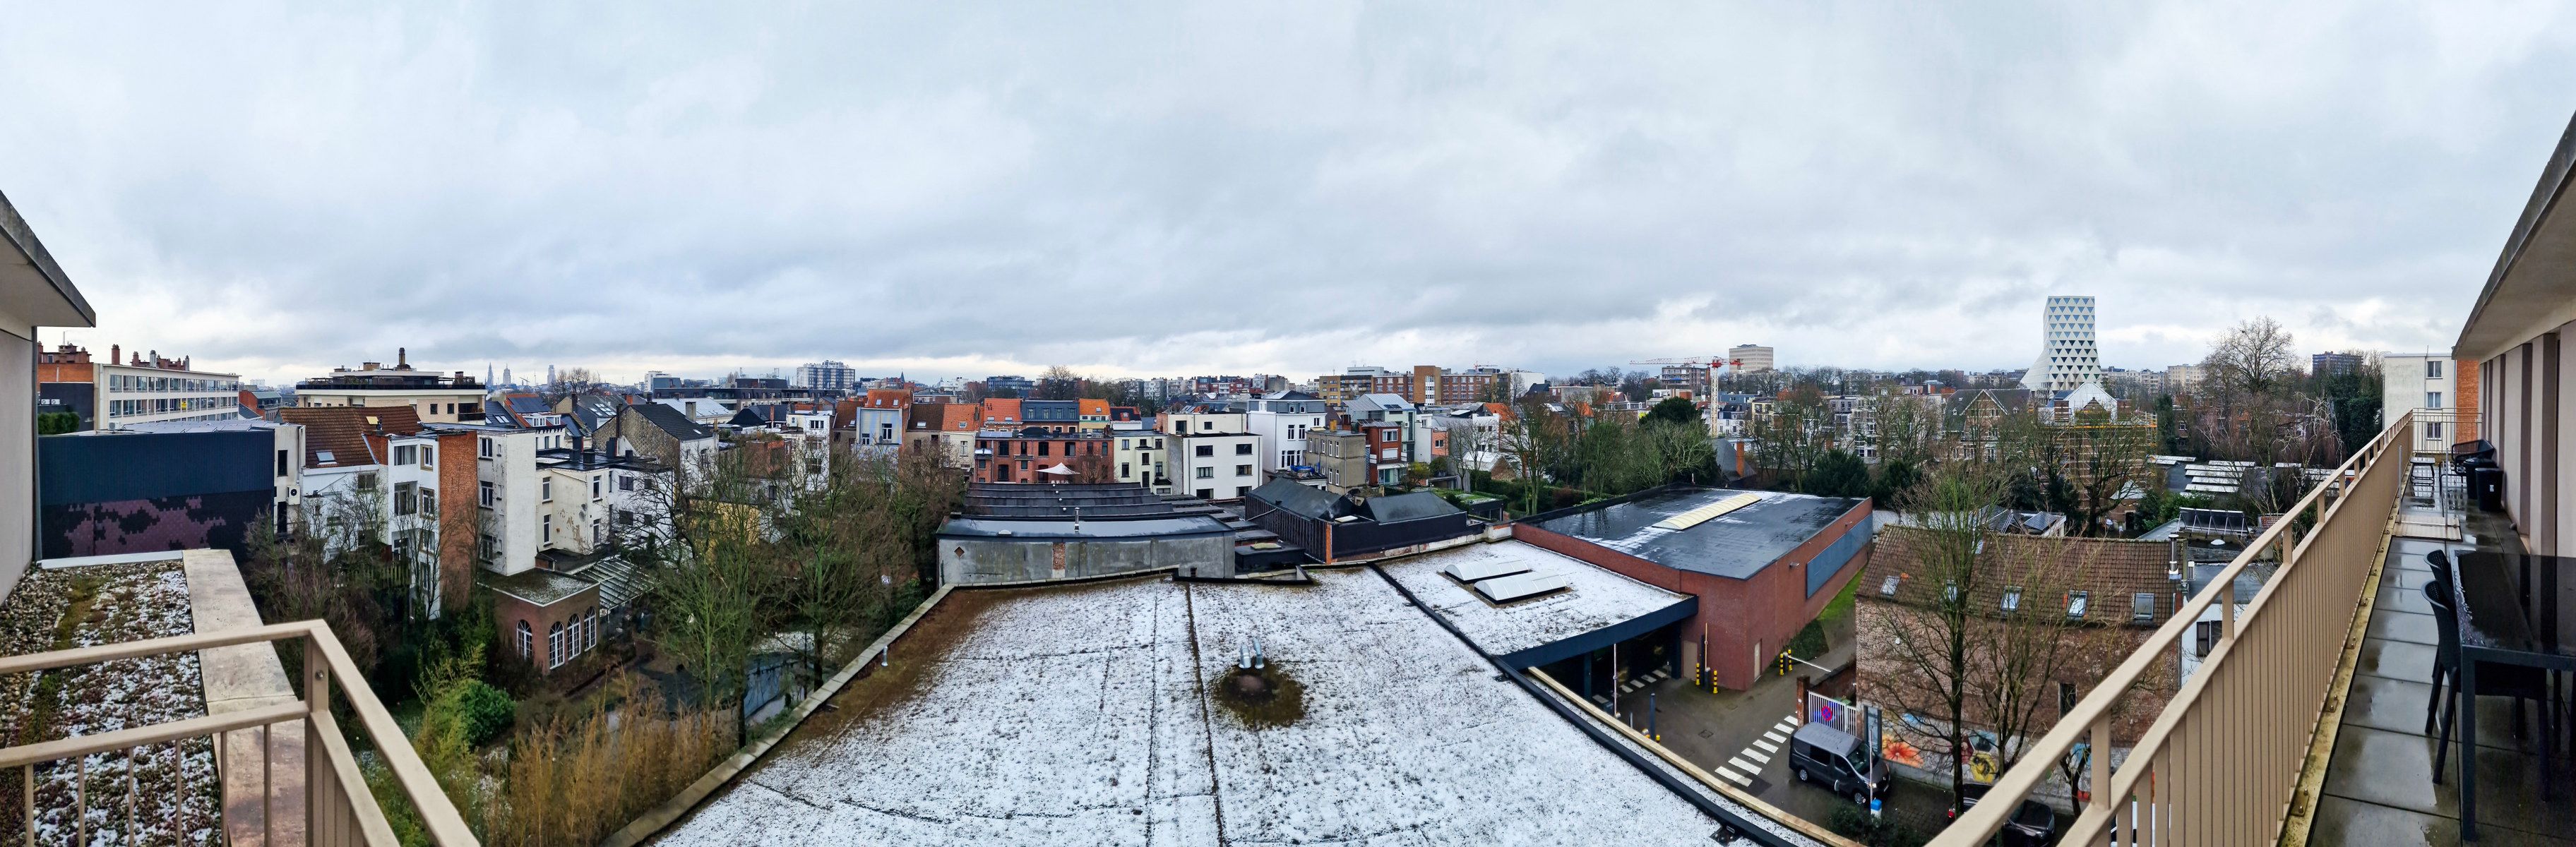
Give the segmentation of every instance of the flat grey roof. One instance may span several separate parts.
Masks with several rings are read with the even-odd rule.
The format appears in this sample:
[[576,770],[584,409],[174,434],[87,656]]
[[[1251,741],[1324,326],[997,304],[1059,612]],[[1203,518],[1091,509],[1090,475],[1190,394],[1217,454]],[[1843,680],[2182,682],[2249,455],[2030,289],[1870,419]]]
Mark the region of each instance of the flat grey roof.
[[[1575,510],[1528,521],[1538,528],[1578,538],[1670,568],[1740,579],[1749,578],[1822,531],[1863,501],[1777,492],[1685,487],[1650,493],[1625,502]],[[1760,501],[1679,531],[1655,527],[1659,521],[1741,494],[1755,494]]]
[[995,517],[959,517],[944,523],[936,535],[943,538],[1135,539],[1162,536],[1192,536],[1231,533],[1231,529],[1221,521],[1202,515],[1175,515],[1170,517],[1075,520]]

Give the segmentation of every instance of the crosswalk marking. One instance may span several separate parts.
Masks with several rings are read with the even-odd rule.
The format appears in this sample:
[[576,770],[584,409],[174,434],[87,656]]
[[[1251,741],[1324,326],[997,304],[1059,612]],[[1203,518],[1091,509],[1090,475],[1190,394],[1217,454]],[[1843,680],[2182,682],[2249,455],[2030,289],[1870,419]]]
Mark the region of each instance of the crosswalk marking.
[[1729,761],[1727,766],[1747,772],[1759,773],[1761,769],[1743,761],[1740,757]]
[[1739,757],[1751,759],[1767,764],[1769,760],[1769,756],[1763,754],[1748,748],[1739,753]]
[[1776,753],[1778,749],[1777,745],[1771,742],[1762,740],[1756,740],[1753,744],[1754,747],[1759,748],[1766,753]]
[[1794,728],[1784,724],[1775,726],[1772,731],[1785,735],[1790,734],[1794,732]]
[[1782,743],[1786,741],[1786,736],[1776,731],[1764,733],[1764,738],[1773,743]]
[[1751,780],[1725,767],[1720,767],[1714,772],[1719,776],[1745,787],[1750,787]]

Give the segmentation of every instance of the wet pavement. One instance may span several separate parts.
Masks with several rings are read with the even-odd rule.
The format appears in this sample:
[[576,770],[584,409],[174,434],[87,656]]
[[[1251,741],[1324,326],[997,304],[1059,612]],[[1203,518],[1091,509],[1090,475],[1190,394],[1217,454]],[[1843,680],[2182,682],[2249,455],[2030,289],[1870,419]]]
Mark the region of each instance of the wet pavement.
[[[2419,589],[2433,578],[2424,554],[2437,549],[2475,549],[2470,543],[2394,538],[2316,811],[2310,845],[2460,845],[2457,811],[2458,750],[2453,746],[2442,785],[2431,779],[2435,738],[2425,732],[2438,632]],[[2576,840],[2576,786],[2571,786],[2565,758],[2551,796],[2541,796],[2537,729],[2526,721],[2527,740],[2513,738],[2513,704],[2507,698],[2485,697],[2478,702],[2479,845],[2566,844]],[[2499,522],[2472,514],[2469,534],[2508,537]]]

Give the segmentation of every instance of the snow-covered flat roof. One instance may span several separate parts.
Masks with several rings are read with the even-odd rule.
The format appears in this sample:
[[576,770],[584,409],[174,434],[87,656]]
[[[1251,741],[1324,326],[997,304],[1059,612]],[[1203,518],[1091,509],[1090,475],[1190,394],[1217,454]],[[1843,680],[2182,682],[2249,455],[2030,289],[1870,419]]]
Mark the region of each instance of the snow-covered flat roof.
[[[662,836],[662,845],[806,844],[867,845],[1328,843],[1709,845],[1720,823],[1603,748],[1496,671],[1372,572],[1320,573],[1312,587],[1191,584],[1144,580],[1004,592],[957,592],[914,633],[914,669],[902,667],[912,635],[893,649],[896,665],[852,686],[752,769]],[[1254,729],[1204,692],[1255,636],[1283,672],[1303,685],[1304,716],[1284,726]]]
[[[1646,584],[1595,565],[1517,540],[1467,545],[1381,564],[1381,568],[1425,604],[1431,606],[1486,652],[1502,657],[1605,629],[1692,601],[1691,597]],[[1567,590],[1507,603],[1495,604],[1443,571],[1453,568],[1468,574],[1522,571],[1562,575],[1568,583]]]

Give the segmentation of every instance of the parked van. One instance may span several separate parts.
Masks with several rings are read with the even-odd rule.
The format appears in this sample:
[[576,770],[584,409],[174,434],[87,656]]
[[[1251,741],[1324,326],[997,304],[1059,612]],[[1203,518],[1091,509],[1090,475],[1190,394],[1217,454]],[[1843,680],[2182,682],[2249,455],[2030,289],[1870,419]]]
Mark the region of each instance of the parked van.
[[1822,785],[1837,795],[1851,797],[1856,803],[1867,805],[1874,788],[1884,793],[1890,779],[1890,769],[1881,762],[1869,761],[1857,738],[1824,723],[1809,723],[1799,727],[1791,737],[1790,764],[1797,779]]

